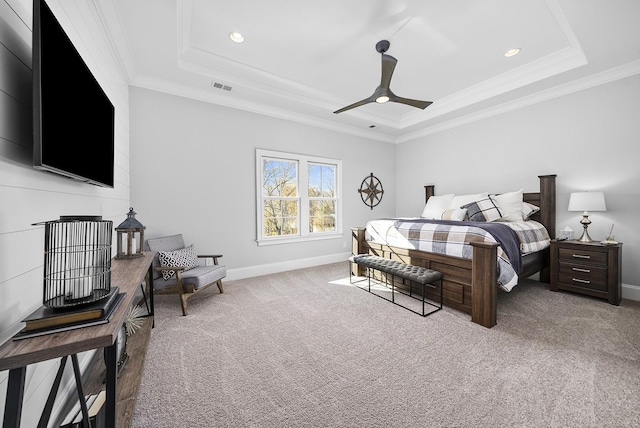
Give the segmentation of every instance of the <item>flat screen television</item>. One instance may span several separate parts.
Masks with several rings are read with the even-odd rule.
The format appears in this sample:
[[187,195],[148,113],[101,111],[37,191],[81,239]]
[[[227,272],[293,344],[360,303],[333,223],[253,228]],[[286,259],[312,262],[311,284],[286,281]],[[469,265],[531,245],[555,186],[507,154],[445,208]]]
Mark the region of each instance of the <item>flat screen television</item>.
[[115,111],[114,107],[44,0],[33,0],[33,70],[34,152],[33,163],[35,168],[63,175],[81,181],[104,187],[114,187],[114,129]]

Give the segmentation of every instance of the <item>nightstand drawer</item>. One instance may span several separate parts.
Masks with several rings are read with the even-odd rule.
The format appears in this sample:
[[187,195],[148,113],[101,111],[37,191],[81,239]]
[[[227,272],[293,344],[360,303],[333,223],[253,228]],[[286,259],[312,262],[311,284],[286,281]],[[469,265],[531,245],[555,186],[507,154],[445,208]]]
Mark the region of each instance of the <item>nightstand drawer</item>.
[[560,263],[559,276],[559,282],[565,284],[603,291],[607,291],[607,269],[599,267],[577,265]]
[[598,242],[562,241],[552,240],[550,248],[550,291],[563,290],[606,299],[613,305],[620,305],[622,293],[621,286],[621,243],[609,245],[605,245]]
[[559,262],[576,263],[581,263],[601,265],[606,266],[607,262],[607,255],[605,252],[593,251],[570,248],[559,248]]

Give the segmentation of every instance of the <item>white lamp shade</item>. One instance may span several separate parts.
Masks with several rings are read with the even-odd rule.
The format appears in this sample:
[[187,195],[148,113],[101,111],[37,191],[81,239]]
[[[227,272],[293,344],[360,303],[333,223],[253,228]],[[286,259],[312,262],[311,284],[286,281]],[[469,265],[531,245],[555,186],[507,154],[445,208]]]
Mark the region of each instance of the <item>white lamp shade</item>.
[[570,196],[568,211],[606,211],[606,206],[603,192],[573,192]]

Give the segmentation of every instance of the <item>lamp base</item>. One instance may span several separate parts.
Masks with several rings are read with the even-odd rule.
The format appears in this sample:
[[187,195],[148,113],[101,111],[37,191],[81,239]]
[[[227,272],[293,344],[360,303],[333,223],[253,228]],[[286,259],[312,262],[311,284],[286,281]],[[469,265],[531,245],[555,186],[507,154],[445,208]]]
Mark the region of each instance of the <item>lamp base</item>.
[[582,235],[578,240],[579,242],[588,243],[595,242],[589,235],[587,231],[587,230],[586,226]]
[[588,212],[584,210],[582,219],[580,222],[583,226],[583,232],[582,236],[578,239],[579,242],[588,243],[595,242],[589,235],[587,229],[589,225],[591,222],[588,217]]

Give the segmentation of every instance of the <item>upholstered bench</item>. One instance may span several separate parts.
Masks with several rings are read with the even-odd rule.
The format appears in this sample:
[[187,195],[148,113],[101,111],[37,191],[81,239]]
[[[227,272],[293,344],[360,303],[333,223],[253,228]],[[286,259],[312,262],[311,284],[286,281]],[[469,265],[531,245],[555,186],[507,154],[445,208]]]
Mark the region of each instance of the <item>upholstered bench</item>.
[[[391,300],[392,302],[420,315],[425,316],[435,312],[442,308],[442,285],[443,275],[441,272],[426,268],[412,265],[378,256],[366,254],[351,256],[350,261],[367,268],[368,291],[371,292],[371,281],[372,271],[377,271],[385,273],[385,284],[391,288]],[[396,277],[409,281],[409,293],[401,293],[417,299],[412,293],[413,284],[418,284],[422,287],[421,292],[422,312],[419,312],[395,301],[395,292],[398,291],[394,281]],[[439,302],[437,305],[430,302],[425,299],[425,285],[438,290]],[[437,309],[426,313],[425,310],[425,305],[429,305]],[[350,267],[350,273],[351,283],[353,283],[353,278]],[[391,282],[387,281],[389,276],[391,276]],[[372,293],[380,297],[384,297],[378,294]]]

